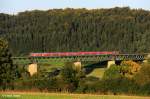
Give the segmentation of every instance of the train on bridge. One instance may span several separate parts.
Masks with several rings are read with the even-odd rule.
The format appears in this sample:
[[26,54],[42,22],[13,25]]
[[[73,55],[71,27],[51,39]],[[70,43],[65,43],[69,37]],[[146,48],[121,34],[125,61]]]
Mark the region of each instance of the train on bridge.
[[58,56],[56,57],[67,56],[83,56],[96,55],[116,55],[120,53],[117,51],[98,51],[96,52],[57,52],[43,53],[30,53],[30,57],[55,57]]
[[113,61],[111,60],[115,61],[130,60],[139,61],[143,61],[148,59],[149,57],[150,59],[150,54],[146,53],[128,54],[123,54],[117,51],[99,51],[97,52],[58,52],[42,53],[30,53],[28,57],[12,57],[14,64],[24,64],[37,63],[41,63],[39,64],[44,63],[42,64],[48,63],[48,65],[50,61],[62,61],[66,62],[81,61]]

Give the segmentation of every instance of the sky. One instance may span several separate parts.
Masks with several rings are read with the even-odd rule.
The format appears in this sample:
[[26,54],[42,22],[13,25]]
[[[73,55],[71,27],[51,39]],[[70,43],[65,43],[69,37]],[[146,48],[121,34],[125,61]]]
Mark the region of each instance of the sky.
[[64,8],[81,8],[94,9],[105,8],[122,7],[128,7],[132,8],[137,9],[141,8],[146,10],[150,10],[150,0],[0,0],[0,13],[17,14],[19,12],[34,10],[43,10]]

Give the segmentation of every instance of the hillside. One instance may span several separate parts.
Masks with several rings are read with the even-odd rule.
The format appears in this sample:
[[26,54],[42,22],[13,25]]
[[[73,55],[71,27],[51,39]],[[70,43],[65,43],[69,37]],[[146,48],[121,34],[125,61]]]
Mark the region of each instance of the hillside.
[[126,7],[124,8],[100,9],[91,10],[81,9],[56,9],[45,11],[37,11],[39,10],[32,11],[28,11],[24,12],[14,15],[0,14],[0,37],[4,37],[8,40],[10,48],[14,56],[28,55],[31,52],[41,52],[76,51],[119,51],[123,53],[148,52],[150,51],[150,12],[144,10],[138,9],[140,10],[131,9]]

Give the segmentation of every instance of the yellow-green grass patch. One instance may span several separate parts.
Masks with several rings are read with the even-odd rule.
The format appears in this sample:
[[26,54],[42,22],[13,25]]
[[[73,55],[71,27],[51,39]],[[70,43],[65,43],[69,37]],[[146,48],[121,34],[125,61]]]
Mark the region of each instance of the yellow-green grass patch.
[[121,96],[117,95],[101,95],[85,94],[75,94],[59,93],[42,93],[36,92],[38,93],[32,92],[1,92],[0,95],[0,99],[150,99],[150,97],[134,96],[123,96],[119,95]]
[[102,78],[104,73],[106,69],[107,68],[94,68],[94,69],[91,73],[87,75],[87,77],[90,76],[99,77],[97,78]]

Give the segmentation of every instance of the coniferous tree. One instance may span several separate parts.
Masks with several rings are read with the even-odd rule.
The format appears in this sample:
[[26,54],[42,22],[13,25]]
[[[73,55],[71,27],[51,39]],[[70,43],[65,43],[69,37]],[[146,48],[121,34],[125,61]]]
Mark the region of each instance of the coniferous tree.
[[11,58],[11,55],[8,49],[8,45],[5,40],[0,39],[0,84],[1,88],[5,89],[6,88],[12,87],[12,84],[14,80],[18,77],[18,73],[17,66],[13,65]]

